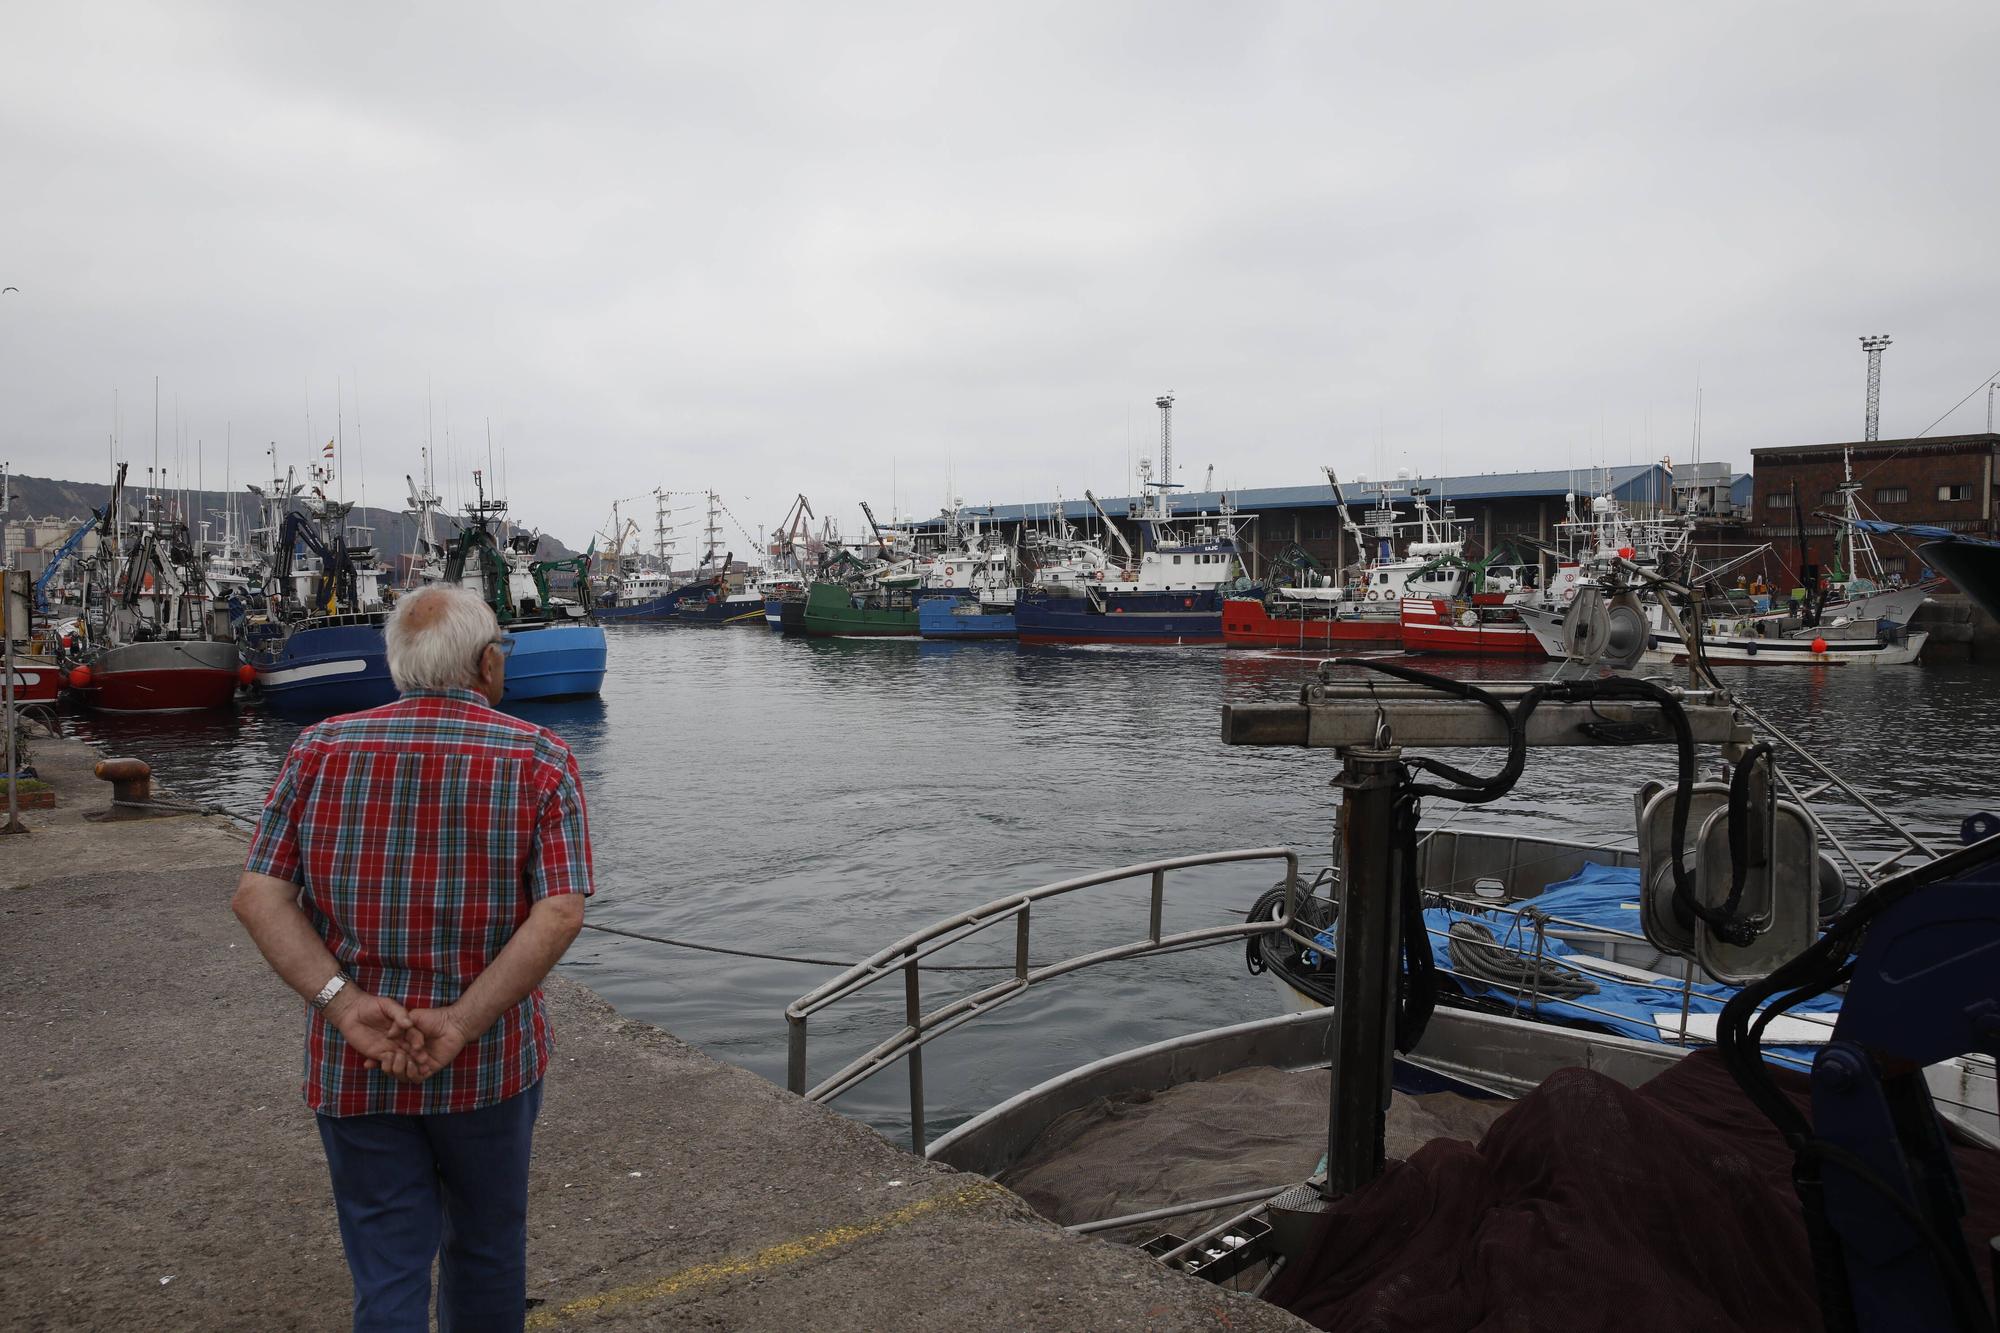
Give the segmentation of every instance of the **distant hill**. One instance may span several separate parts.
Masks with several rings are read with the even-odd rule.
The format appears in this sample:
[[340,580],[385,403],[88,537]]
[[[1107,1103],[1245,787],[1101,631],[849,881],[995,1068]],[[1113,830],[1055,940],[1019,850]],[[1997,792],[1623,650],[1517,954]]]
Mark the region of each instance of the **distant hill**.
[[[109,501],[109,483],[77,482],[17,475],[10,478],[15,500],[10,517],[57,517],[82,520]],[[408,512],[371,507],[355,509],[348,519],[349,526],[372,527],[378,556],[393,568],[397,557],[415,548],[418,521]],[[189,509],[209,519],[211,536],[219,537],[223,521],[217,517],[233,499],[243,528],[253,525],[257,515],[256,498],[244,490],[231,497],[223,492],[187,492]],[[577,553],[549,534],[542,535],[538,553],[544,558],[564,558]],[[439,518],[441,536],[456,526],[442,513]],[[128,482],[127,501],[132,502],[135,492]],[[137,514],[136,505],[127,512]]]

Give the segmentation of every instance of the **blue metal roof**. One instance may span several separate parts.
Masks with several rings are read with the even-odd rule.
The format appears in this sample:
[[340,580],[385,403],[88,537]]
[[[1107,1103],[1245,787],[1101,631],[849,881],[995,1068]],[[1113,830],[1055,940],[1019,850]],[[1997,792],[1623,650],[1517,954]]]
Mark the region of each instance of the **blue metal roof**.
[[[1596,495],[1609,477],[1609,494],[1625,503],[1667,503],[1671,495],[1670,475],[1656,464],[1587,469],[1478,474],[1437,478],[1388,479],[1394,501],[1407,506],[1411,489],[1429,487],[1432,503],[1548,498],[1559,499],[1573,490],[1582,495]],[[1323,482],[1311,485],[1251,488],[1227,492],[1179,493],[1172,498],[1175,513],[1216,512],[1225,494],[1237,511],[1252,513],[1280,509],[1335,507],[1332,489]],[[967,512],[1009,522],[1049,517],[1056,509],[1055,501],[1036,503],[967,507]],[[1374,504],[1384,478],[1362,482],[1343,479],[1342,490],[1351,509]],[[1115,517],[1124,517],[1136,497],[1100,497],[1105,509]],[[1088,501],[1076,499],[1063,502],[1063,516],[1077,520],[1092,515]],[[906,525],[919,528],[937,526],[939,519]]]

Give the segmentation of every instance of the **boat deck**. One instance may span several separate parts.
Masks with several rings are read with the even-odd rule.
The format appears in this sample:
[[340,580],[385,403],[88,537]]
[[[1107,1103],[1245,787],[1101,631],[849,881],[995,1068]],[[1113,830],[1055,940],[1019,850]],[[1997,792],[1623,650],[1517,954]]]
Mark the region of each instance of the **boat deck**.
[[[1099,1101],[1057,1119],[1000,1180],[1044,1215],[1066,1226],[1299,1182],[1314,1174],[1327,1145],[1330,1071],[1254,1066],[1154,1093]],[[1476,1100],[1444,1092],[1412,1095],[1396,1092],[1387,1117],[1387,1153],[1400,1160],[1438,1137],[1475,1140],[1511,1104],[1499,1098]],[[1166,1230],[1189,1237],[1241,1210],[1225,1208],[1104,1232],[1112,1238],[1134,1243]]]

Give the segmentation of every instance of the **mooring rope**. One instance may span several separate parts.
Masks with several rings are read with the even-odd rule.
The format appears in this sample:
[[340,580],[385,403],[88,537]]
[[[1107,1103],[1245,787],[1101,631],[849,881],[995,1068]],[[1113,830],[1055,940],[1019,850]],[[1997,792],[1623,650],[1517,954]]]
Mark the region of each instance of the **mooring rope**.
[[[582,928],[601,933],[695,951],[781,963],[848,969],[862,965],[858,960],[840,960],[699,942],[604,925],[586,921]],[[113,807],[159,810],[224,817],[254,828],[258,820],[216,803],[191,804],[155,797],[148,801],[112,800]],[[1015,972],[1014,964],[971,965],[925,964],[922,970],[940,972]],[[1234,936],[1178,946],[1149,956],[1157,957],[1234,942]]]

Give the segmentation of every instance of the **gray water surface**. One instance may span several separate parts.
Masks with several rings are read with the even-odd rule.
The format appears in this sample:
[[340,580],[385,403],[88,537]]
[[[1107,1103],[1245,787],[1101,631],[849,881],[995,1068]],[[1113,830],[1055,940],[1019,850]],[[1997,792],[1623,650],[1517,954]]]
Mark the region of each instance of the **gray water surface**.
[[[856,960],[931,921],[1024,888],[1120,864],[1234,847],[1291,847],[1311,873],[1330,859],[1336,765],[1331,752],[1230,748],[1218,741],[1222,703],[1291,700],[1316,665],[1297,656],[1170,648],[1022,649],[1010,643],[784,639],[762,629],[635,626],[610,629],[611,665],[602,700],[521,707],[516,711],[561,733],[575,749],[587,786],[598,887],[592,922],[772,955],[745,959],[585,932],[562,966],[620,1008],[776,1082],[785,1080],[786,1004],[834,974],[780,956]],[[1885,807],[1949,844],[1964,813],[2000,807],[2000,745],[1992,672],[1964,665],[1900,669],[1733,669],[1746,699]],[[1240,946],[1096,968],[1061,980],[926,1048],[927,1119],[936,1130],[1062,1069],[1143,1042],[1278,1011],[1272,983],[1247,974]],[[70,719],[72,733],[148,759],[173,792],[254,812],[299,726],[249,706],[230,716]],[[1538,751],[1514,794],[1471,810],[1432,801],[1425,821],[1600,841],[1631,837],[1631,790],[1648,776],[1671,777],[1671,752],[1653,748]],[[1140,938],[1147,922],[1143,880],[1036,909],[1035,962]],[[1167,929],[1237,920],[1278,871],[1254,865],[1189,874],[1169,880]],[[901,1024],[902,986],[892,981],[812,1025],[815,1080]],[[895,1070],[835,1103],[898,1137],[908,1127],[907,1091]],[[1404,659],[1411,664],[1489,680],[1546,674],[1548,666]],[[1014,936],[1009,924],[939,961],[1011,962]],[[1878,855],[1896,840],[1843,810],[1837,825]],[[937,976],[938,998],[993,980],[991,973]],[[1490,772],[1499,755],[1462,751],[1453,762]]]

